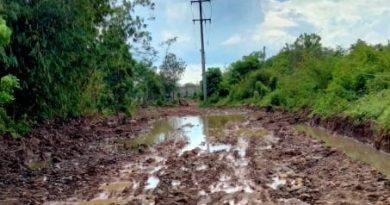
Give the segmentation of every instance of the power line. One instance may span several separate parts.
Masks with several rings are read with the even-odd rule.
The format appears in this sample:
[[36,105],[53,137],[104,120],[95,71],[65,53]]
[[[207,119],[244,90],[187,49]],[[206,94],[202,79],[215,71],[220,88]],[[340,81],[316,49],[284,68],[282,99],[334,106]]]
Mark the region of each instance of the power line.
[[193,19],[193,22],[199,22],[200,24],[201,45],[201,51],[202,65],[202,69],[203,89],[203,97],[204,101],[207,101],[207,87],[206,70],[205,66],[206,62],[205,57],[204,38],[203,29],[203,24],[209,22],[211,23],[211,18],[204,18],[203,15],[203,11],[202,4],[205,2],[210,2],[210,0],[192,0],[191,3],[191,5],[195,3],[198,3],[199,7],[199,19]]

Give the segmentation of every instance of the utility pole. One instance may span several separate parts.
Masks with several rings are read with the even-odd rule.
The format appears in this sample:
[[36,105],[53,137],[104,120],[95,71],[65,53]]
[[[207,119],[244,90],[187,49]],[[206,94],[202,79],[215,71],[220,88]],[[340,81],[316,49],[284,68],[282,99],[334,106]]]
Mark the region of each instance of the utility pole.
[[207,88],[206,69],[206,65],[204,43],[203,27],[203,23],[207,23],[207,21],[211,23],[211,19],[209,18],[205,19],[204,17],[203,19],[203,13],[202,4],[205,2],[210,2],[210,0],[193,0],[191,1],[191,5],[194,3],[198,3],[199,5],[199,19],[193,19],[193,23],[197,22],[198,21],[200,22],[200,26],[201,42],[201,50],[202,70],[203,91],[203,96],[204,101],[207,101]]

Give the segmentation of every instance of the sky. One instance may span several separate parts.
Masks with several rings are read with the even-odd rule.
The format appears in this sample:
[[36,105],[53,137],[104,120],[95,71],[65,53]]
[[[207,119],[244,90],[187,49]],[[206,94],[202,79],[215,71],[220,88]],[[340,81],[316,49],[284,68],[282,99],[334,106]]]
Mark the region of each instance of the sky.
[[[390,38],[390,0],[249,0],[211,0],[211,3],[203,3],[204,18],[211,18],[211,24],[207,23],[205,29],[206,67],[219,67],[224,69],[231,63],[252,52],[261,50],[265,45],[267,57],[274,55],[287,43],[292,43],[301,33],[315,33],[321,36],[323,45],[329,47],[341,46],[347,48],[360,39],[372,44],[387,43]],[[159,44],[172,37],[178,37],[178,41],[169,50],[186,62],[187,68],[180,82],[182,84],[190,82],[197,83],[201,80],[200,36],[199,23],[193,24],[192,19],[199,17],[199,8],[197,4],[191,5],[190,0],[154,0],[156,6],[153,11],[141,11],[142,15],[155,17],[154,21],[147,21],[149,30],[153,36],[152,44],[159,52],[159,56],[154,63],[159,66],[165,53],[165,48]]]

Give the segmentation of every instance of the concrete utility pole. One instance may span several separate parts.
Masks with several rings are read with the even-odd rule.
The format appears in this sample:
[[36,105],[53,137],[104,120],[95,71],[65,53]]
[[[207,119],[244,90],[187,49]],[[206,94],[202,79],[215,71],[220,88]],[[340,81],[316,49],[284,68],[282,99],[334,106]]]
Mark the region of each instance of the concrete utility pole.
[[200,26],[201,42],[201,49],[202,67],[202,72],[203,90],[203,96],[204,101],[207,101],[207,88],[206,69],[206,65],[204,43],[203,27],[203,23],[207,23],[207,21],[211,23],[211,19],[209,18],[205,19],[204,17],[203,19],[203,14],[202,3],[206,2],[210,2],[210,0],[192,0],[191,2],[191,6],[194,3],[198,3],[199,5],[199,19],[193,19],[193,21],[194,23],[198,21],[200,22]]

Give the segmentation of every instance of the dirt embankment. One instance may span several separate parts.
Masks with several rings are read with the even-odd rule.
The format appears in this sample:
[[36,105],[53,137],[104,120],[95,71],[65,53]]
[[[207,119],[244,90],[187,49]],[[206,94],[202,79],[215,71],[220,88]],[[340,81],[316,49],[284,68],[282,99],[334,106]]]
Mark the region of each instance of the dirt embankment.
[[101,174],[120,166],[120,161],[130,160],[136,151],[114,152],[103,145],[108,141],[134,138],[147,131],[153,121],[168,116],[196,115],[227,111],[223,109],[213,110],[209,109],[199,109],[193,105],[183,107],[141,109],[133,120],[126,120],[122,117],[108,117],[96,116],[59,122],[52,122],[40,125],[30,134],[18,142],[8,137],[0,137],[0,203],[31,204],[40,204],[45,201],[64,199],[69,197],[76,193],[83,193],[87,197],[97,192]]
[[390,136],[389,132],[375,131],[374,123],[370,122],[356,123],[353,119],[346,117],[332,117],[326,118],[314,117],[310,122],[311,125],[316,126],[320,126],[335,132],[339,134],[348,136],[356,139],[361,142],[373,145],[377,149],[390,153]]

